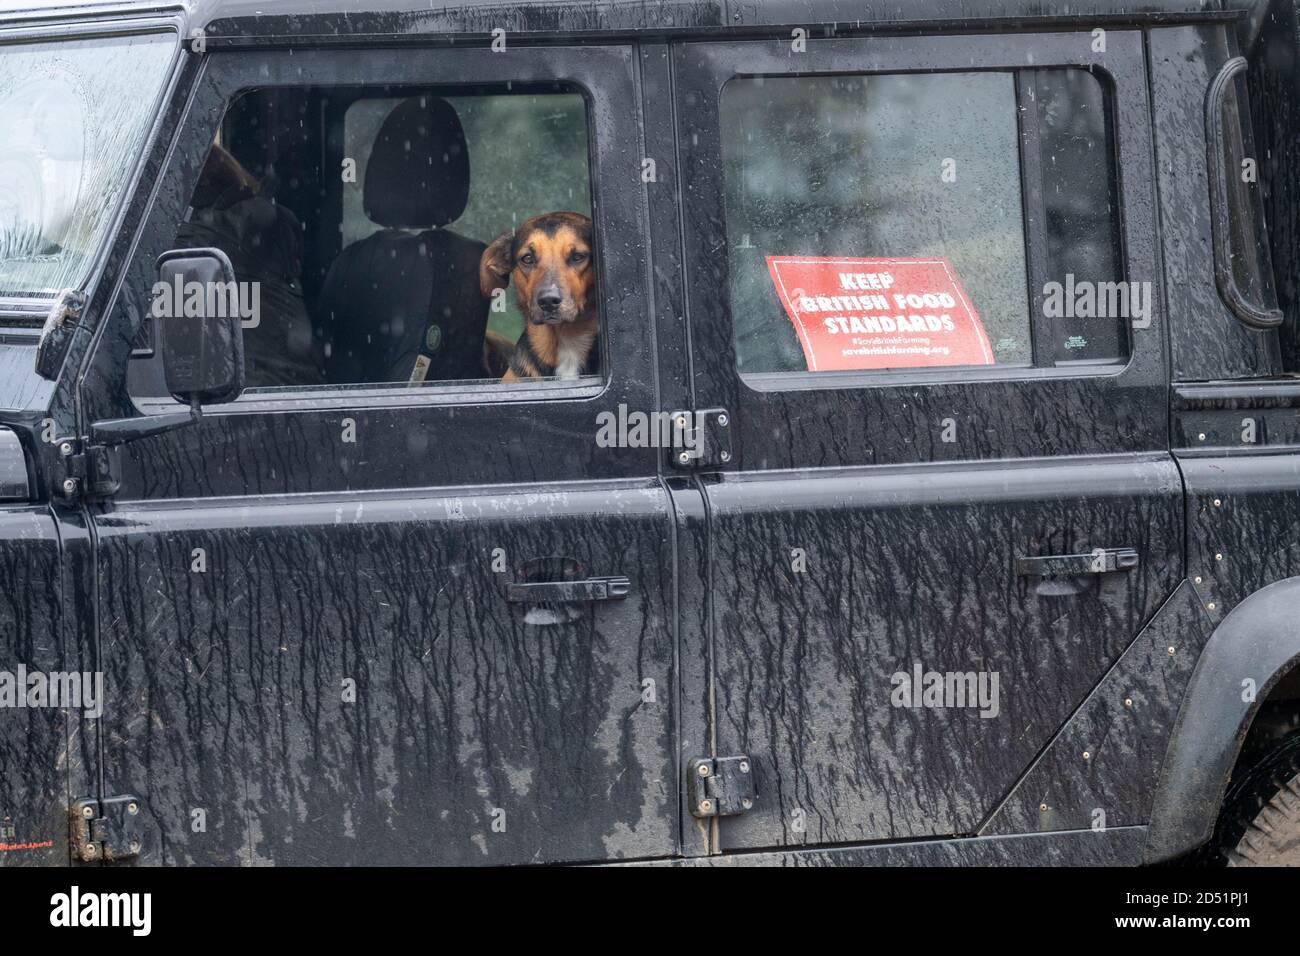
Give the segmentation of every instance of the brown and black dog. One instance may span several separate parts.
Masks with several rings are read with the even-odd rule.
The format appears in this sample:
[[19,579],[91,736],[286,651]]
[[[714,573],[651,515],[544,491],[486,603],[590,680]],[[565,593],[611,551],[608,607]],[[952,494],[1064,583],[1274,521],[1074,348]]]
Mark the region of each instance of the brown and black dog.
[[527,324],[515,347],[502,381],[547,377],[572,378],[598,372],[596,278],[593,256],[591,219],[574,212],[552,212],[530,218],[516,229],[497,238],[487,247],[480,260],[480,286],[485,297],[491,298],[494,292],[514,282],[517,302]]

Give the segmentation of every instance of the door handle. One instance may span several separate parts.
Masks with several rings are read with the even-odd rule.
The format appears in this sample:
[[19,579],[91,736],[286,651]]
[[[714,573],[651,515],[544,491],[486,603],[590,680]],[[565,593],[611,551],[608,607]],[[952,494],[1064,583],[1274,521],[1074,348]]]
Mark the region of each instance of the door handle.
[[1103,549],[1099,548],[1084,554],[1019,557],[1017,561],[1018,575],[1044,578],[1071,577],[1131,570],[1139,565],[1139,553],[1133,548],[1121,548]]
[[506,587],[506,600],[511,603],[575,603],[620,600],[626,598],[630,591],[630,579],[624,576],[612,576],[569,581],[553,581],[518,583],[509,583]]

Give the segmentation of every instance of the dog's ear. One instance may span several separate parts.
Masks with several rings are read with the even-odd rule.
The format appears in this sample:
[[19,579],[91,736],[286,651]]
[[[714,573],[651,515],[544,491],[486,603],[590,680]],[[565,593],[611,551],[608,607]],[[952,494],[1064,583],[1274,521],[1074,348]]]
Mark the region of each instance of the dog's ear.
[[577,231],[582,241],[591,249],[593,240],[593,226],[590,218],[581,214],[574,214],[576,218]]
[[479,270],[480,288],[484,298],[490,298],[495,290],[509,286],[510,274],[514,267],[514,255],[513,251],[514,235],[512,230],[501,235],[490,244],[481,256]]

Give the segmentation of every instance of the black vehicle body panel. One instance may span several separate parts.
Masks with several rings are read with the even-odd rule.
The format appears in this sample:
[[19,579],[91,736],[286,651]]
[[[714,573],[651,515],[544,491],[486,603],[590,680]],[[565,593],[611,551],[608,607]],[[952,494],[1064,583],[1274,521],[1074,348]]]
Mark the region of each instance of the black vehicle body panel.
[[1142,862],[1142,848],[1147,836],[1145,827],[1117,827],[1102,832],[1092,829],[1051,834],[916,841],[910,842],[748,853],[734,853],[674,861],[670,865],[689,866],[799,866],[890,867],[996,866],[1040,867],[1057,866],[1135,866]]
[[0,16],[13,21],[38,22],[90,15],[106,16],[185,9],[193,25],[213,37],[303,37],[417,34],[486,34],[498,27],[527,34],[602,35],[625,33],[652,37],[657,31],[742,30],[747,27],[827,24],[876,28],[948,28],[963,26],[1000,30],[1082,21],[1146,23],[1235,20],[1260,6],[1250,0],[1097,0],[1086,8],[1065,10],[1050,0],[895,0],[864,5],[853,0],[597,0],[590,2],[543,0],[508,5],[497,0],[462,0],[433,9],[419,0],[403,0],[365,5],[343,0],[281,0],[271,12],[256,0],[176,0],[172,2],[72,2],[25,8],[20,3]]
[[[848,842],[977,832],[1047,741],[1047,734],[1065,721],[1178,583],[1178,475],[1169,462],[1099,461],[1003,468],[933,467],[721,483],[708,489],[720,559],[714,581],[720,750],[753,755],[760,788],[770,799],[754,812],[725,822],[725,847]],[[1077,544],[1099,545],[1140,529],[1130,543],[1144,556],[1140,573],[1111,576],[1077,595],[1048,596],[1014,574],[1015,555],[1068,552]],[[890,705],[891,675],[912,672],[918,664],[927,672],[993,671],[1001,682],[1001,709],[995,720],[970,712],[940,718]],[[785,542],[795,543],[809,555],[809,583],[776,562]],[[977,526],[980,537],[963,550],[939,543]],[[794,810],[804,810],[804,831],[790,827]],[[771,556],[765,563],[743,561],[745,554]]]
[[[208,414],[198,426],[128,445],[121,450],[121,492],[99,521],[106,680],[128,690],[129,705],[110,716],[104,769],[108,788],[143,793],[161,831],[164,862],[523,862],[666,856],[677,851],[671,518],[653,450],[597,449],[590,436],[599,410],[650,406],[653,350],[637,305],[644,295],[641,212],[635,202],[635,158],[617,145],[635,138],[635,114],[611,108],[632,98],[630,50],[525,51],[510,60],[508,76],[468,51],[451,51],[434,63],[409,50],[348,73],[348,82],[407,84],[550,77],[562,69],[591,96],[596,164],[630,186],[603,192],[597,228],[629,239],[602,257],[609,351],[629,357],[595,396],[588,386],[538,392],[537,400],[498,404],[471,393],[430,401],[399,392],[328,402],[267,400]],[[161,179],[176,186],[160,196],[144,228],[142,269],[165,248],[227,99],[251,85],[339,82],[338,63],[324,53],[230,54],[201,78],[187,122],[198,128]],[[585,609],[579,620],[537,625],[504,600],[504,586],[533,562],[570,560],[590,574],[625,574],[636,583],[637,601]],[[109,383],[95,395],[125,399],[121,378],[142,305],[123,295],[88,376]],[[208,833],[194,837],[186,821],[208,792],[230,801],[209,809]],[[92,407],[93,419],[131,415],[129,404]],[[343,680],[357,684],[356,708],[342,701]],[[185,725],[186,748],[170,747],[178,723]],[[193,550],[202,549],[208,571],[193,573]],[[654,706],[642,706],[645,680],[655,686]],[[148,288],[146,271],[127,287]],[[148,781],[172,781],[161,793]]]
[[66,863],[68,856],[66,777],[70,745],[83,726],[80,715],[50,707],[16,707],[15,692],[26,693],[26,683],[19,678],[24,672],[45,674],[90,668],[73,666],[77,658],[65,645],[60,627],[64,616],[59,529],[49,508],[40,506],[7,506],[0,510],[0,605],[0,638],[8,688],[0,755],[0,865],[45,865]]
[[[99,527],[105,612],[106,682],[122,695],[106,719],[105,774],[109,790],[142,793],[163,837],[163,863],[416,864],[516,863],[666,856],[675,852],[677,775],[673,749],[671,581],[660,556],[666,549],[670,521],[664,492],[653,483],[509,491],[461,488],[416,497],[320,496],[311,502],[225,501],[220,509],[122,504]],[[568,555],[587,568],[622,572],[637,583],[637,599],[585,609],[579,619],[551,625],[529,623],[520,609],[506,605],[489,563],[496,547],[518,556]],[[193,809],[207,809],[207,832],[190,832]],[[642,703],[643,679],[656,682],[656,706]],[[193,548],[205,549],[207,573],[193,573]]]
[[[97,4],[0,13],[0,38],[133,25],[165,26],[204,44],[182,52],[57,383],[30,373],[36,311],[0,335],[0,461],[3,669],[102,671],[107,698],[99,721],[63,708],[4,713],[0,743],[0,842],[39,843],[0,864],[67,862],[69,802],[84,796],[140,795],[150,829],[141,864],[470,864],[631,861],[749,865],[1133,864],[1171,858],[1205,839],[1257,702],[1226,699],[1222,688],[1252,677],[1265,695],[1300,654],[1283,627],[1300,574],[1300,397],[1286,336],[1244,330],[1219,299],[1211,257],[1203,91],[1258,32],[1276,48],[1295,20],[1261,22],[1257,2],[1103,1],[1067,14],[1052,0],[562,2],[356,5],[344,1],[199,0],[175,4]],[[587,99],[608,379],[601,385],[547,386],[503,400],[482,388],[255,396],[206,411],[201,423],[112,450],[119,491],[104,500],[63,500],[61,439],[88,436],[90,423],[175,409],[130,398],[127,373],[158,256],[168,249],[228,101],[252,86],[536,82],[562,79]],[[1016,68],[1026,62],[1093,69],[1115,88],[1125,272],[1156,282],[1154,317],[1122,366],[966,376],[945,371],[755,388],[738,374],[729,320],[717,117],[720,85],[736,73],[790,74],[789,30],[804,26],[819,53],[813,73]],[[733,455],[727,463],[680,474],[658,449],[596,448],[596,414],[617,409],[727,409]],[[890,676],[919,664],[932,671],[997,671],[1004,682],[999,720],[891,707]],[[691,758],[744,753],[754,760],[758,805],[724,820],[695,818],[681,775]],[[631,596],[550,618],[505,601],[506,583],[541,580],[557,566],[632,580]],[[1139,565],[1066,591],[1040,588],[1016,571],[1018,558],[1132,547]],[[1295,198],[1284,186],[1269,194],[1277,261],[1295,264],[1293,233],[1276,223]],[[1242,446],[1241,418],[1257,417],[1264,440]],[[510,56],[489,54],[493,30],[505,30]],[[1090,52],[1089,30],[1108,29],[1106,53]],[[960,442],[936,439],[943,419],[959,423]],[[1283,280],[1281,300],[1295,314],[1294,279]],[[807,554],[808,574],[790,568],[790,548]],[[642,182],[642,157],[656,159],[655,180]],[[1281,97],[1259,70],[1252,89]],[[1262,139],[1285,143],[1285,118]]]
[[1190,584],[1184,581],[1042,753],[1029,771],[980,832],[985,835],[1078,830],[1098,831],[1144,823],[1152,818],[1152,806],[1172,727],[1177,718],[1187,682],[1211,631],[1207,616]]
[[[1145,856],[1148,862],[1167,860],[1210,837],[1232,768],[1260,699],[1264,699],[1280,677],[1300,662],[1300,645],[1293,624],[1300,583],[1293,576],[1255,592],[1232,611],[1207,644],[1188,685],[1169,752],[1161,772]],[[1246,680],[1258,680],[1252,675],[1264,675],[1256,694],[1246,693]]]
[[[782,44],[695,44],[679,50],[684,125],[688,276],[692,314],[711,317],[692,329],[696,403],[733,412],[732,454],[737,470],[708,485],[715,563],[713,587],[719,749],[752,754],[766,801],[753,813],[722,822],[724,849],[977,833],[1028,766],[1178,585],[1182,550],[1181,486],[1167,446],[1161,379],[1162,321],[1134,333],[1134,356],[1123,369],[1088,378],[1045,375],[1024,380],[949,381],[941,370],[894,386],[891,373],[775,391],[757,390],[738,376],[727,316],[725,260],[707,251],[722,246],[716,103],[721,83],[736,72],[774,74],[811,68],[786,56]],[[1155,272],[1143,58],[1138,37],[1120,32],[1109,36],[1109,54],[1096,64],[1117,81],[1130,275]],[[827,40],[813,69],[831,72],[938,68],[947,61],[992,68],[1024,62],[1029,39],[1001,37]],[[981,671],[999,675],[1004,711],[995,721],[968,714],[940,719],[890,705],[891,676],[917,667],[939,673]],[[1120,546],[1137,548],[1142,562],[1135,574],[1109,576],[1075,594],[1052,594],[1017,574],[1016,558]],[[1034,63],[1084,62],[1087,38],[1048,34],[1032,38]],[[795,547],[808,556],[807,577],[791,572],[786,554]],[[943,420],[956,422],[958,442],[939,441]]]

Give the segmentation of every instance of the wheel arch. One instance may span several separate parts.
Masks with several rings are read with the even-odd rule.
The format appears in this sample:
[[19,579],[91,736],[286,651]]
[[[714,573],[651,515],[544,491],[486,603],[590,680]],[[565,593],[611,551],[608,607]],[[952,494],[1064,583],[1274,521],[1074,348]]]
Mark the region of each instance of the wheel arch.
[[[1188,685],[1162,766],[1152,808],[1144,860],[1149,863],[1170,859],[1197,847],[1211,837],[1228,783],[1246,737],[1263,701],[1277,684],[1300,663],[1300,577],[1292,577],[1257,590],[1233,609],[1214,631],[1203,650]],[[1243,694],[1247,678],[1256,682],[1252,694]]]

